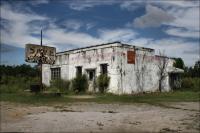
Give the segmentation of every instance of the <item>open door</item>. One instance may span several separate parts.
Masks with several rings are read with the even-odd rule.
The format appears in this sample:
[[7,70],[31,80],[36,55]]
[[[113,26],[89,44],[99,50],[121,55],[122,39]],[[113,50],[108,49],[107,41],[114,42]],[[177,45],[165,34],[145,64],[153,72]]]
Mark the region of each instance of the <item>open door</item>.
[[181,88],[181,74],[179,73],[169,73],[169,82],[171,89],[177,89]]
[[93,92],[95,91],[95,87],[94,87],[96,76],[96,69],[88,69],[86,70],[89,81],[88,80],[89,88],[88,86],[88,91]]

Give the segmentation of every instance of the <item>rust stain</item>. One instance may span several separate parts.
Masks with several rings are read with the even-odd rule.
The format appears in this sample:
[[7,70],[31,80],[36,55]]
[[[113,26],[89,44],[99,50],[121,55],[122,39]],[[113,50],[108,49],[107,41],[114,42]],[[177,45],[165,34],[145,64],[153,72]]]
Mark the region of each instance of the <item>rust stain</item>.
[[130,64],[135,64],[135,51],[127,51],[127,63]]

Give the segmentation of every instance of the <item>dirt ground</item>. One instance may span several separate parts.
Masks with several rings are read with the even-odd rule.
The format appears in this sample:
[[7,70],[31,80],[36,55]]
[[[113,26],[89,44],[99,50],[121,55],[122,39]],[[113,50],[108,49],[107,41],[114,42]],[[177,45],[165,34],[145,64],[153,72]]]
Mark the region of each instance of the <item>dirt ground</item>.
[[1,102],[1,132],[121,132],[165,132],[186,132],[190,133],[199,132],[200,128],[199,126],[200,122],[199,103],[195,102],[163,103],[159,106],[152,105],[139,103],[129,104],[108,104],[86,103],[71,103],[63,105],[45,106],[37,106],[20,104],[4,102]]

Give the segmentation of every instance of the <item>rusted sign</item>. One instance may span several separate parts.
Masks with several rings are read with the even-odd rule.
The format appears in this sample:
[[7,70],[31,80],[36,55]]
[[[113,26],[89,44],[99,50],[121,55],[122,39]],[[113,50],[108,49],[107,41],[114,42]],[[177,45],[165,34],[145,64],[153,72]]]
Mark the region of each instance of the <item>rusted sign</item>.
[[55,61],[56,49],[55,47],[43,46],[32,44],[26,44],[25,55],[25,61],[28,62],[33,63],[37,63],[41,62],[43,64],[54,64]]
[[127,63],[130,64],[135,64],[135,51],[127,51]]

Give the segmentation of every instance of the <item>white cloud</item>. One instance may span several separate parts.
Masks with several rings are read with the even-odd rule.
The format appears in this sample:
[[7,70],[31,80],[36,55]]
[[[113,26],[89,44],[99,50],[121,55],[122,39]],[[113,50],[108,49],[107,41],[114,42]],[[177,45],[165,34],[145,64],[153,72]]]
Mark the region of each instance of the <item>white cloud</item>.
[[68,29],[76,30],[80,29],[83,25],[83,23],[77,20],[69,19],[70,20],[66,20],[61,24],[63,25]]
[[111,5],[115,3],[119,3],[114,0],[105,1],[99,0],[92,1],[90,0],[75,0],[77,1],[73,1],[71,2],[65,1],[65,2],[71,9],[79,11],[85,10],[89,8],[91,8],[95,6],[106,5]]
[[67,49],[69,45],[72,45],[76,47],[82,47],[86,46],[93,45],[115,41],[119,41],[128,42],[134,39],[136,34],[134,31],[127,29],[112,29],[114,30],[102,29],[98,30],[98,37],[95,37],[86,33],[74,31],[66,31],[57,27],[55,27],[45,31],[45,34],[48,39],[48,43],[57,45],[57,48],[61,47]]
[[155,6],[149,5],[147,5],[146,8],[146,14],[142,16],[135,19],[134,22],[134,27],[144,28],[147,27],[158,27],[162,24],[168,22],[170,22],[174,20],[174,17],[161,9]]
[[107,42],[111,41],[109,42],[114,41],[121,41],[125,42],[125,41],[127,42],[135,38],[136,34],[137,33],[132,31],[134,30],[126,29],[117,29],[111,30],[105,29],[101,29],[100,31],[99,29],[99,34],[101,39],[107,41]]
[[28,2],[33,5],[35,6],[43,4],[48,4],[49,2],[49,0],[29,0]]
[[180,9],[174,10],[172,9],[168,11],[170,14],[174,14],[176,18],[173,22],[167,24],[173,26],[186,28],[190,30],[198,30],[200,29],[199,24],[199,18],[200,20],[199,15],[200,15],[199,12],[199,7],[193,7],[195,8]]
[[5,29],[1,29],[1,42],[5,44],[8,44],[19,47],[24,47],[24,44],[27,43],[35,43],[39,42],[39,39],[31,36],[29,32],[28,33],[29,29],[28,23],[32,21],[37,20],[43,21],[47,19],[46,17],[37,15],[36,14],[32,14],[21,12],[13,11],[13,10],[10,6],[5,4],[6,5],[1,5],[0,9],[1,11],[1,19],[3,19],[9,22],[11,24],[7,25],[6,23],[3,23]]
[[[164,32],[168,34],[176,37],[191,38],[199,38],[200,22],[199,23],[200,17],[199,19],[200,14],[199,9],[199,2],[197,1],[154,1],[152,2],[147,2],[145,3],[150,3],[158,6],[164,8],[164,9],[159,8],[155,6],[147,5],[146,8],[146,14],[140,17],[139,17],[134,20],[134,26],[137,27],[141,28],[152,27],[158,27],[162,25],[166,25],[169,28],[165,28]],[[127,23],[128,26],[131,23]]]
[[75,45],[77,47],[81,47],[85,46],[99,44],[97,43],[102,43],[102,40],[94,37],[88,34],[79,32],[73,32],[71,31],[67,32],[62,29],[56,28],[58,29],[50,29],[45,32],[46,35],[49,40],[49,41],[51,44],[55,44],[59,47],[57,44],[66,45],[66,47],[67,49],[67,45]]
[[125,1],[121,3],[120,6],[121,9],[125,9],[130,11],[134,11],[134,10],[138,9],[140,4],[145,4],[141,1]]
[[199,38],[200,34],[200,32],[198,31],[185,30],[181,28],[167,28],[169,29],[165,30],[166,33],[173,36],[183,37],[186,38],[184,37],[195,38]]
[[139,1],[123,1],[120,3],[120,7],[127,10],[132,11],[138,8],[138,5],[145,5],[149,4],[156,5],[165,9],[172,8],[170,7],[181,8],[186,8],[195,7],[199,7],[199,1],[197,0],[148,0],[150,1],[145,0],[141,0]]
[[87,23],[86,26],[86,30],[89,30],[95,26],[95,23]]
[[200,6],[199,5],[199,1],[197,0],[176,0],[178,1],[172,0],[164,0],[162,1],[153,1],[149,3],[159,4],[163,6],[169,6],[167,7],[172,6],[174,6],[180,8],[196,7]]
[[81,29],[79,28],[85,28],[83,29],[89,30],[95,26],[96,24],[93,22],[88,22],[88,23],[80,21],[81,20],[71,19],[67,19],[69,20],[66,20],[60,24],[66,27],[65,28],[69,30],[73,30],[77,31]]
[[[168,10],[168,13],[173,14],[176,18],[173,22],[167,23],[165,24],[171,26],[165,31],[167,34],[182,37],[199,38],[200,26],[200,20],[199,15],[200,17],[199,7],[197,7],[193,6],[195,7],[179,8],[175,8],[175,7]],[[185,30],[180,30],[183,29]]]

